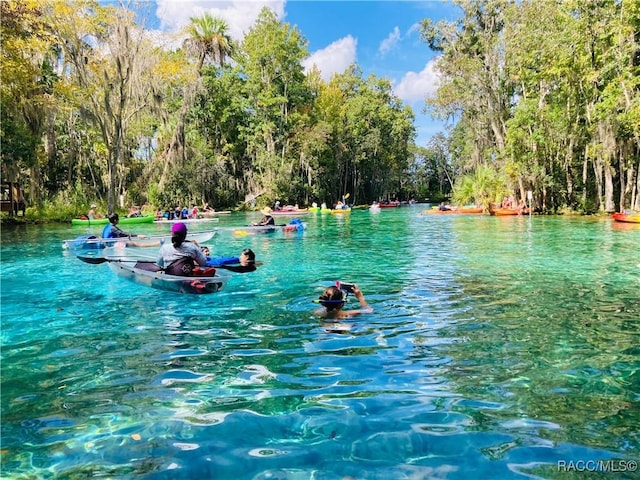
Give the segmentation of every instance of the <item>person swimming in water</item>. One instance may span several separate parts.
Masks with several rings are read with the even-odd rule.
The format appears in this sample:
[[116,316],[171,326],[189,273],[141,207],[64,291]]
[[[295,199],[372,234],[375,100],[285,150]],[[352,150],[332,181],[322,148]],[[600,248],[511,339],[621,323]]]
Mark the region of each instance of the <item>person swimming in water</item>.
[[[346,318],[360,314],[373,312],[373,308],[369,306],[362,292],[356,284],[346,284],[349,288],[344,290],[336,286],[331,286],[326,288],[320,296],[317,301],[323,308],[316,310],[313,314],[323,318],[338,319]],[[358,299],[361,309],[343,310],[348,293],[352,293]]]

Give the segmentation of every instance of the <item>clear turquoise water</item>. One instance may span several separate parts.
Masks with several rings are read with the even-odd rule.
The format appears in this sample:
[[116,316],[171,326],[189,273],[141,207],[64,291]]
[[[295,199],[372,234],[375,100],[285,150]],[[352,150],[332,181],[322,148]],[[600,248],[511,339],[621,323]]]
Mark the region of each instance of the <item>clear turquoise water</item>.
[[[581,478],[579,473],[558,471],[558,462],[640,458],[640,227],[584,218],[452,216],[421,216],[422,206],[380,212],[354,211],[350,217],[307,216],[305,233],[237,236],[223,229],[209,242],[215,254],[233,254],[249,246],[265,264],[252,274],[234,276],[222,293],[192,297],[153,290],[119,279],[106,265],[86,265],[62,250],[61,241],[88,232],[81,227],[2,227],[1,275],[2,341],[2,478],[82,478],[223,479]],[[334,326],[311,316],[319,292],[337,279],[358,282],[375,312]],[[255,215],[234,214],[221,220],[220,227],[247,224]],[[614,474],[592,473],[590,478],[638,478],[638,471]],[[168,227],[138,227],[141,233],[156,233]]]

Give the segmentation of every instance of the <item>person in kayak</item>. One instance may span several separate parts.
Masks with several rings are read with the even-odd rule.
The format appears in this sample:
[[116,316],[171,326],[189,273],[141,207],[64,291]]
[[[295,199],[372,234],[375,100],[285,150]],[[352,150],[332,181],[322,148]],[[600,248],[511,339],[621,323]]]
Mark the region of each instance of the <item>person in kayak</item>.
[[223,264],[218,266],[217,268],[221,268],[237,273],[246,273],[251,272],[256,270],[255,254],[252,250],[247,248],[242,251],[239,258],[238,262],[235,264]]
[[100,214],[97,210],[97,205],[95,204],[91,204],[90,209],[86,217],[90,220],[99,219],[104,218],[102,214]]
[[251,225],[256,226],[271,226],[275,225],[275,221],[272,215],[271,214],[271,208],[267,207],[266,207],[261,210],[262,215],[263,213],[263,218],[258,223],[254,223]]
[[157,263],[160,267],[164,268],[164,272],[170,275],[187,276],[191,276],[196,268],[196,264],[203,267],[207,268],[207,260],[201,249],[196,242],[186,241],[187,231],[187,227],[184,223],[180,222],[172,225],[171,232],[171,243],[166,243],[160,248]]
[[104,228],[102,232],[102,238],[117,238],[128,237],[130,238],[137,236],[123,231],[116,225],[119,223],[119,215],[116,213],[112,213],[107,216],[109,223]]
[[373,312],[373,308],[368,305],[362,292],[356,284],[349,284],[349,291],[358,299],[361,308],[352,310],[343,310],[344,305],[347,297],[347,292],[342,290],[336,286],[331,286],[326,288],[317,301],[323,308],[316,310],[314,314],[320,317],[334,319],[341,319],[364,313],[369,313]]

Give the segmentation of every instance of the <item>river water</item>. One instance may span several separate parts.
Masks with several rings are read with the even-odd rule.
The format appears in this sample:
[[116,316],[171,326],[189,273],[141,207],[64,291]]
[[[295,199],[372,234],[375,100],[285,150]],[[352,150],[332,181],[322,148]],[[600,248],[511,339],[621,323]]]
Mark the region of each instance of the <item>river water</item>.
[[[82,263],[61,247],[62,240],[89,233],[84,227],[58,226],[3,227],[1,241],[1,336],[2,478],[297,479],[445,479],[577,478],[589,471],[597,478],[640,478],[633,464],[640,455],[640,227],[594,218],[423,215],[424,205],[371,212],[362,210],[344,216],[308,214],[305,232],[262,234],[231,229],[257,219],[259,214],[230,214],[215,224],[190,226],[194,230],[213,226],[221,228],[208,243],[215,255],[233,255],[250,246],[263,264],[255,273],[234,274],[223,291],[209,295],[185,295],[154,290],[117,277],[107,266]],[[340,322],[324,322],[313,316],[317,295],[337,280],[357,282],[375,311]],[[167,232],[169,226],[133,226],[137,233]]]

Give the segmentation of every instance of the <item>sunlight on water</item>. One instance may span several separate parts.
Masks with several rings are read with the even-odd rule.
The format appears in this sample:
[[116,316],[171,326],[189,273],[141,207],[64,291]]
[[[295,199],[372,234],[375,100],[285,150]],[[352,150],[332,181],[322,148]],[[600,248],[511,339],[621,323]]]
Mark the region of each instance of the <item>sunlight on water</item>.
[[[423,206],[379,212],[355,211],[349,216],[309,215],[305,232],[234,235],[230,225],[246,225],[256,215],[234,214],[220,220],[220,232],[208,243],[217,255],[233,255],[250,246],[264,264],[254,273],[234,276],[220,293],[198,296],[157,291],[119,279],[107,266],[82,263],[61,248],[62,240],[87,233],[82,227],[2,227],[2,478],[70,478],[101,477],[278,479],[503,478],[578,478],[577,473],[559,470],[557,462],[638,459],[640,450],[640,228],[587,218],[455,216],[420,215]],[[357,281],[375,312],[339,322],[323,322],[312,316],[318,294],[336,280]],[[141,233],[160,233],[161,226],[143,226]],[[638,478],[638,473],[627,471],[620,478]]]

